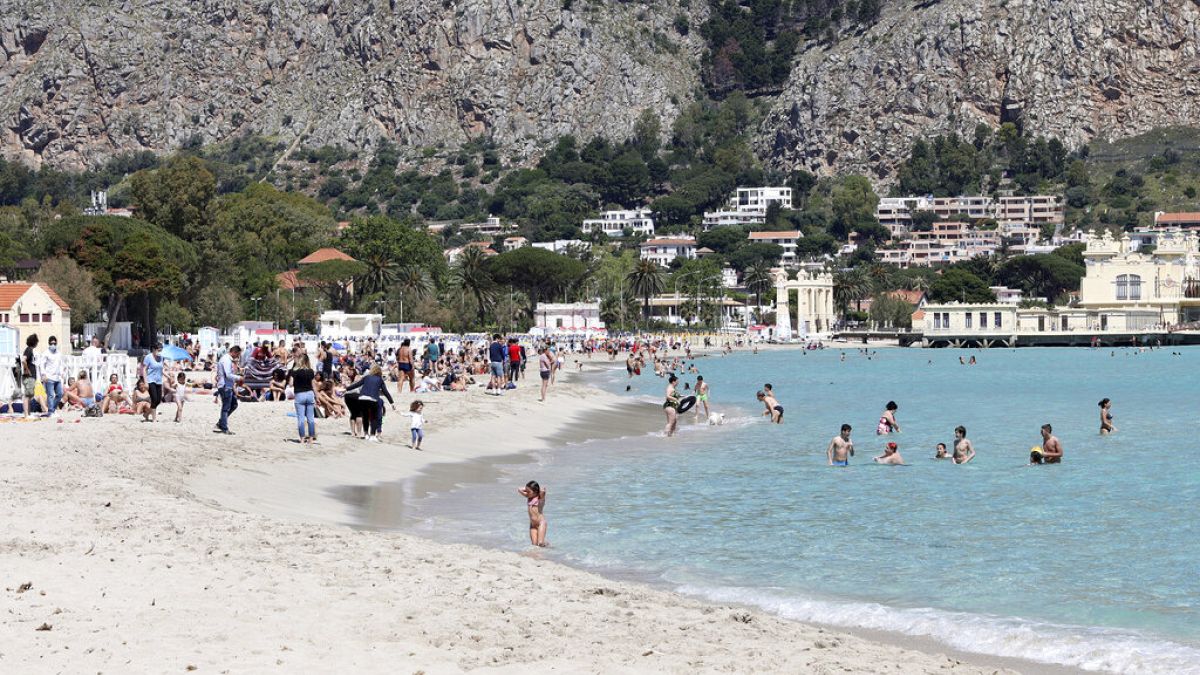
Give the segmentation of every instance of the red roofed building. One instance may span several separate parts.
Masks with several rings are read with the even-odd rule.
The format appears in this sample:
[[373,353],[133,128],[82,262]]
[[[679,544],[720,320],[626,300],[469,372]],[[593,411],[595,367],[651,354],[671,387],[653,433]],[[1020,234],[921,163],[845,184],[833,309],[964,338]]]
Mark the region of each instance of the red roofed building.
[[315,264],[325,262],[332,260],[339,260],[354,261],[355,259],[336,248],[320,248],[299,261],[299,265]]
[[692,259],[697,258],[697,251],[696,240],[692,237],[683,237],[667,238],[663,237],[648,240],[640,245],[640,257],[644,260],[649,260],[661,266],[667,266],[677,258]]
[[1173,213],[1159,212],[1155,212],[1155,225],[1159,227],[1167,227],[1178,228],[1186,230],[1200,229],[1200,212],[1177,212]]
[[28,336],[34,334],[38,335],[40,348],[44,348],[50,336],[56,336],[62,346],[71,345],[70,317],[72,308],[51,288],[43,283],[0,283],[0,324],[7,324],[17,329],[19,335],[17,344],[22,345]]
[[[301,266],[316,264],[333,260],[339,260],[354,261],[355,259],[340,250],[328,247],[319,249],[296,263]],[[292,269],[276,275],[276,282],[281,290],[294,291],[315,286],[299,277],[300,269]]]

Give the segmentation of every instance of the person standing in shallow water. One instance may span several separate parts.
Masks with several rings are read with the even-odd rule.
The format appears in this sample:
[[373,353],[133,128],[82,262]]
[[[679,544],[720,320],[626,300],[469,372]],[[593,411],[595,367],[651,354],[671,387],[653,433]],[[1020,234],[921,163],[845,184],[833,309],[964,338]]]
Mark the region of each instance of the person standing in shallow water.
[[678,419],[678,409],[681,398],[676,387],[678,380],[677,375],[671,374],[668,380],[663,407],[667,422],[666,421],[665,433],[667,437],[671,437],[676,430]]
[[898,405],[893,401],[889,401],[886,405],[885,410],[881,416],[877,426],[877,435],[886,435],[891,433],[900,431],[900,426],[895,418],[895,413],[898,409]]
[[1106,397],[1099,402],[1100,414],[1100,435],[1108,435],[1116,431],[1115,427],[1112,423],[1113,417],[1111,413],[1111,403],[1110,399]]
[[540,547],[548,547],[549,545],[546,541],[546,535],[548,524],[544,515],[544,509],[548,492],[535,481],[529,481],[526,486],[517,490],[519,494],[527,499],[527,510],[530,521],[529,532],[531,544]]
[[960,425],[955,430],[955,439],[952,460],[955,464],[964,464],[972,460],[975,456],[975,452],[972,443],[966,437],[966,431],[965,427]]
[[1057,437],[1052,434],[1052,428],[1050,424],[1043,424],[1040,431],[1043,440],[1042,449],[1043,462],[1047,464],[1061,463],[1064,453],[1061,443]]
[[842,424],[839,435],[834,437],[827,448],[827,455],[829,466],[847,467],[849,457],[854,455],[854,447],[851,438],[852,427],[848,424]]

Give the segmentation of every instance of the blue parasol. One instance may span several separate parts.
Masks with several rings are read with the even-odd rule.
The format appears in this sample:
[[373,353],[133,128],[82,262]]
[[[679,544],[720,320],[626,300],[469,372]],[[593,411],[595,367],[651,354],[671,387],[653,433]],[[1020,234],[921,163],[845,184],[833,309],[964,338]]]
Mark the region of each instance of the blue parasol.
[[185,360],[191,360],[192,358],[188,352],[182,348],[174,345],[168,345],[163,348],[161,354],[164,359],[176,361]]

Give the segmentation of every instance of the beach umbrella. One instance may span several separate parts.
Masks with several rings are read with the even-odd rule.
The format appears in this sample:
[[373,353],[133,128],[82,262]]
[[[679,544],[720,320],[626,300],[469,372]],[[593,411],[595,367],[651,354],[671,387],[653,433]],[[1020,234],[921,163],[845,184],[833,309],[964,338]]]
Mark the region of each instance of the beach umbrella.
[[182,348],[174,345],[167,345],[162,350],[162,355],[164,359],[177,361],[182,360],[191,360],[192,358],[188,352]]
[[333,342],[332,344],[332,348],[340,350],[345,350],[346,348],[344,344],[339,342]]

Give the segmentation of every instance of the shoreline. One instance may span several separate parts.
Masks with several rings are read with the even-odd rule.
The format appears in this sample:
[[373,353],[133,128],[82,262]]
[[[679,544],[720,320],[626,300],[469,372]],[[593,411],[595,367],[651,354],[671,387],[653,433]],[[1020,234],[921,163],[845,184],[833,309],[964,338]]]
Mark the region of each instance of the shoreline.
[[[271,667],[327,671],[348,666],[369,672],[393,672],[398,662],[431,672],[455,672],[536,663],[572,672],[604,670],[807,670],[836,668],[850,672],[876,672],[888,666],[906,672],[992,672],[979,661],[914,650],[906,637],[899,646],[727,604],[707,602],[640,584],[617,581],[524,554],[437,542],[398,532],[374,532],[312,522],[313,512],[282,519],[266,515],[289,495],[263,496],[263,470],[284,465],[303,453],[298,445],[278,441],[295,427],[279,405],[274,419],[248,404],[230,421],[239,436],[213,439],[208,431],[216,407],[201,400],[188,406],[184,423],[143,425],[112,417],[75,424],[29,423],[2,427],[14,441],[9,474],[0,480],[0,519],[7,533],[1,553],[13,608],[0,625],[6,638],[0,664],[18,664],[24,672],[97,669],[162,670],[195,666],[199,670],[260,671]],[[433,405],[427,447],[443,450],[421,454],[420,468],[445,457],[461,464],[474,458],[511,456],[504,443],[491,443],[510,419],[496,413],[492,397],[466,393],[475,415],[452,431]],[[583,413],[622,398],[576,382],[558,385],[544,410],[531,406],[522,442],[548,442]],[[354,455],[352,474],[379,479],[380,470],[395,471],[397,460],[376,455],[416,452],[387,443],[371,448],[325,432],[314,465],[326,469]],[[218,505],[219,495],[191,489],[218,466],[245,473],[249,514]]]

